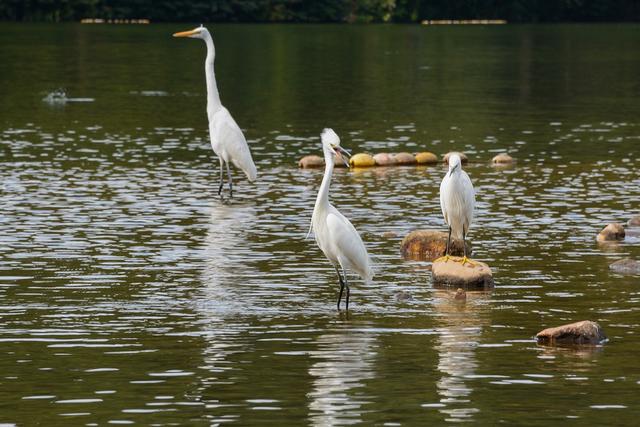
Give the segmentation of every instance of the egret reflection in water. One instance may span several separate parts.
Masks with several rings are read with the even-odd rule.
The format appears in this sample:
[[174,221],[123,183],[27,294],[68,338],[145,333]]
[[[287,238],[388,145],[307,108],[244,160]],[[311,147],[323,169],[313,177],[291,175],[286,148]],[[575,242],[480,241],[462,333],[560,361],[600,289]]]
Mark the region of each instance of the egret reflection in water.
[[362,422],[362,415],[367,411],[366,406],[372,398],[362,391],[365,387],[365,381],[375,377],[374,367],[377,346],[375,337],[371,334],[350,329],[349,325],[343,325],[330,333],[320,335],[315,342],[319,348],[311,353],[313,364],[309,369],[309,374],[312,378],[313,390],[308,394],[309,402],[309,415],[312,425],[320,427],[357,424]]
[[202,274],[203,279],[202,302],[206,307],[218,313],[244,313],[264,307],[259,298],[255,298],[255,293],[249,292],[251,280],[256,277],[255,262],[261,255],[257,252],[248,250],[247,246],[251,239],[251,226],[256,220],[256,207],[251,204],[232,204],[214,203],[211,207],[207,232],[204,243],[205,269]]
[[474,375],[478,367],[475,350],[483,332],[483,328],[489,325],[490,321],[483,312],[484,304],[489,297],[489,293],[481,292],[467,292],[467,301],[455,300],[453,292],[437,291],[434,303],[434,309],[438,323],[438,342],[435,347],[439,358],[437,368],[442,375],[437,382],[437,389],[441,397],[440,402],[446,406],[439,410],[448,417],[447,421],[469,421],[478,410],[473,404],[471,400],[473,389],[469,386],[465,377]]

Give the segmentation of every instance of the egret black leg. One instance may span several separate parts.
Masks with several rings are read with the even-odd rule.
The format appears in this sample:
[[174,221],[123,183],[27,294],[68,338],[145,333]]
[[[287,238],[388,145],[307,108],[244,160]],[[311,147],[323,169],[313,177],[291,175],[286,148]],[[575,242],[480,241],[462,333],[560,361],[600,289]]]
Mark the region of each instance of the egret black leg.
[[229,163],[227,162],[226,166],[229,183],[230,198],[232,198],[233,194],[233,186]]
[[347,278],[346,270],[343,268],[344,283],[346,287],[346,310],[348,313],[349,303],[350,293],[350,289]]
[[466,231],[463,227],[463,255],[466,260]]
[[219,186],[218,195],[221,195],[222,190],[223,186],[224,168],[224,164],[222,159],[220,159],[220,179]]
[[447,242],[445,256],[449,255],[450,247],[450,242],[452,229],[450,225],[449,228],[449,230]]
[[340,289],[339,296],[337,304],[337,309],[340,310],[340,303],[345,285],[339,270],[337,266],[335,266],[336,272],[338,276],[340,284]]

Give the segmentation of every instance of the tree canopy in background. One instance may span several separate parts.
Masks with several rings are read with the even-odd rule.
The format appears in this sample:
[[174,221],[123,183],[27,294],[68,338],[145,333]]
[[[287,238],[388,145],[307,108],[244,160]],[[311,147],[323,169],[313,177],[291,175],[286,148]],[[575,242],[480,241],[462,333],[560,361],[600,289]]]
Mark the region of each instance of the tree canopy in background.
[[334,22],[417,22],[428,19],[505,19],[510,22],[567,22],[640,21],[640,0],[0,0],[0,21],[44,21],[48,22],[77,21],[83,18],[124,19],[148,19],[154,22]]

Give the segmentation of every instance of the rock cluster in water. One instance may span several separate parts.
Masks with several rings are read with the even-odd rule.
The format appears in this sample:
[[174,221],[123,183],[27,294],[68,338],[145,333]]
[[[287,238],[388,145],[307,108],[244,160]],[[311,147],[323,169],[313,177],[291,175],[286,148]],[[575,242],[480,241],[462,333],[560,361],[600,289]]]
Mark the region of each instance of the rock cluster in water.
[[[350,167],[355,168],[363,168],[377,166],[419,165],[432,164],[438,163],[438,156],[433,153],[424,151],[412,154],[407,152],[393,153],[382,152],[373,155],[366,153],[355,153],[349,160]],[[324,166],[324,159],[316,155],[308,155],[300,159],[298,163],[300,168],[316,168]],[[509,165],[516,162],[509,154],[502,153],[495,156],[490,162],[495,165]],[[468,158],[464,153],[452,151],[444,155],[442,159],[443,163],[448,164],[449,157],[454,154],[459,154],[463,164],[468,163]],[[342,161],[336,160],[334,165],[337,167],[345,166]]]
[[[393,153],[383,153],[372,155],[365,153],[358,153],[353,155],[349,160],[349,165],[354,168],[360,168],[378,166],[418,165],[430,164],[434,164],[438,162],[438,156],[430,152],[421,152],[413,154],[407,152]],[[299,159],[298,166],[301,168],[315,168],[324,166],[324,159],[316,155],[309,155]],[[335,165],[340,167],[344,164],[340,161],[336,161]]]
[[[432,261],[445,255],[448,233],[440,231],[430,230],[414,230],[407,235],[402,241],[400,250],[404,258],[408,259],[417,260]],[[463,256],[463,240],[451,238],[451,242],[450,255]],[[471,254],[471,247],[467,241],[467,254]]]
[[453,287],[465,289],[488,289],[492,288],[494,284],[491,270],[487,264],[473,260],[473,264],[469,263],[462,264],[463,258],[459,257],[449,257],[449,259],[441,258],[434,261],[432,267],[432,277],[434,286],[438,286]]
[[542,344],[552,345],[559,344],[589,344],[593,345],[601,343],[607,338],[604,332],[598,323],[586,320],[582,321],[542,330],[536,336],[537,341]]

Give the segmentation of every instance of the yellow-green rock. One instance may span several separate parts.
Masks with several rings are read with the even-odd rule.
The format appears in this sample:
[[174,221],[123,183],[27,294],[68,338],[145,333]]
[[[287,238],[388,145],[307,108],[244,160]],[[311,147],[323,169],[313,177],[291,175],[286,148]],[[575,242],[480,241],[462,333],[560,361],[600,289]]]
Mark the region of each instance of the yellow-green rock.
[[351,167],[370,167],[375,165],[376,163],[374,159],[371,155],[364,153],[358,153],[350,157],[349,163]]
[[438,159],[436,154],[429,152],[421,152],[415,154],[415,159],[418,164],[432,164],[437,163]]

